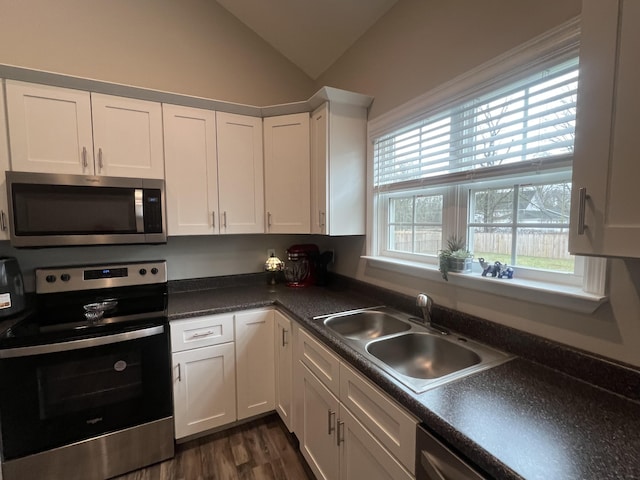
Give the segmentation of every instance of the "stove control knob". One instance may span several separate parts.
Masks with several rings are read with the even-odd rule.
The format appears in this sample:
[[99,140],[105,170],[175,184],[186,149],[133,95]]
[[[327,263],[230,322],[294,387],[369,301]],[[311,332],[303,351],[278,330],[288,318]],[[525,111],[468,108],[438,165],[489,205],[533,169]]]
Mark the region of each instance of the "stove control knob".
[[146,275],[147,271],[145,268],[142,268],[139,270],[139,274],[143,276]]
[[68,282],[70,279],[71,278],[69,274],[62,274],[60,277],[61,280],[65,282]]
[[47,283],[54,283],[57,279],[55,275],[47,275],[45,279]]
[[155,275],[158,273],[158,269],[155,267],[154,266],[151,270],[151,272],[154,276]]

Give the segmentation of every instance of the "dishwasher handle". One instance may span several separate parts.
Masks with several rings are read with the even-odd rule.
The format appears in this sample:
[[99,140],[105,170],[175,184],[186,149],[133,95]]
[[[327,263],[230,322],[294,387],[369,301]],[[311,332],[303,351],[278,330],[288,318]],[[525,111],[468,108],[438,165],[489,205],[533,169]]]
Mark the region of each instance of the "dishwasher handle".
[[423,428],[420,426],[417,427],[416,448],[416,480],[487,480],[484,476]]

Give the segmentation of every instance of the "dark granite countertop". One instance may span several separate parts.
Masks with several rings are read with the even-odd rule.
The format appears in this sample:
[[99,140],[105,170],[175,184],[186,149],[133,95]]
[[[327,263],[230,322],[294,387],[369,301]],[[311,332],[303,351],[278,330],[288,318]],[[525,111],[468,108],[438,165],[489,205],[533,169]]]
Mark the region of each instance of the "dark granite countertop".
[[[609,391],[524,358],[516,358],[503,364],[418,394],[408,390],[342,341],[312,317],[358,308],[387,304],[395,299],[382,296],[375,290],[339,290],[317,287],[294,289],[279,285],[274,290],[261,283],[221,288],[206,288],[196,291],[171,291],[169,298],[169,320],[275,305],[291,315],[302,325],[407,409],[469,461],[496,479],[587,480],[640,479],[640,402]],[[497,347],[509,351],[507,344]]]

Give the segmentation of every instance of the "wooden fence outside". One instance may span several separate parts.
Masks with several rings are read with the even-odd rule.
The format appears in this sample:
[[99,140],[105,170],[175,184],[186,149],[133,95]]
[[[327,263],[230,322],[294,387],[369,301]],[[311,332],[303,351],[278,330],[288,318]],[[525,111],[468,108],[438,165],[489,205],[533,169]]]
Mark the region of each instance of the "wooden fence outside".
[[[532,232],[530,233],[520,233],[518,237],[517,255],[522,256],[540,257],[556,259],[570,259],[571,257],[568,251],[568,233],[540,233]],[[475,233],[473,239],[473,252],[487,252],[510,255],[511,250],[511,235],[507,233]],[[442,249],[441,233],[432,231],[416,232],[416,253],[426,253],[435,254]],[[395,250],[402,251],[411,251],[411,230],[404,231],[396,230],[394,234]]]

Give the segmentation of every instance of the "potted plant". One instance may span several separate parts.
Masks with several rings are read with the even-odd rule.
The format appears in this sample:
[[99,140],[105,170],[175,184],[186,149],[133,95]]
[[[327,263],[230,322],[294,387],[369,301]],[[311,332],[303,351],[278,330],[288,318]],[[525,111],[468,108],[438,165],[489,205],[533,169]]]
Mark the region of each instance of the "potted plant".
[[448,281],[448,273],[453,272],[466,273],[471,272],[473,255],[466,247],[466,243],[464,239],[453,236],[447,240],[447,248],[441,250],[439,254],[439,269],[444,280]]

